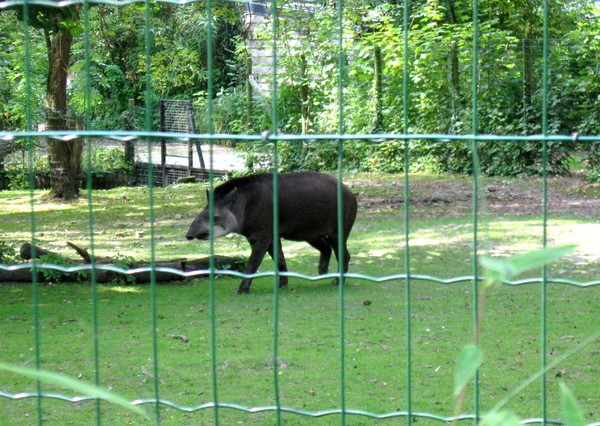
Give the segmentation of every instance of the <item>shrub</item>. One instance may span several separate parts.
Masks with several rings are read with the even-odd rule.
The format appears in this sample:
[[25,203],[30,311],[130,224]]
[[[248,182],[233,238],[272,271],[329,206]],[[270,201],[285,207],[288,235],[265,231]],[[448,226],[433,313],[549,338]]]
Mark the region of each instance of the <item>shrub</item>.
[[0,241],[0,263],[7,264],[15,264],[21,261],[19,254],[18,256],[18,251],[13,243],[8,243],[4,241]]
[[585,176],[588,181],[594,183],[600,183],[600,142],[595,142],[589,145],[589,149],[585,158],[584,159],[584,164],[586,168]]
[[[101,175],[105,173],[131,173],[133,169],[133,165],[126,160],[124,149],[120,147],[114,147],[110,148],[102,147],[98,147],[92,150],[91,167],[92,174]],[[87,170],[90,163],[86,152],[83,159],[83,173],[87,173]]]

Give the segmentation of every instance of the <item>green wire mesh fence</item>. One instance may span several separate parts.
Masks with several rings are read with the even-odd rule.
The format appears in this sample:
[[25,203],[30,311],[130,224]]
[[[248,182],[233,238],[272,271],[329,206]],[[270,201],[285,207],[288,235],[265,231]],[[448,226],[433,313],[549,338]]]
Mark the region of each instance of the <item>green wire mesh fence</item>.
[[[335,424],[369,424],[378,420],[390,419],[409,424],[415,421],[476,423],[481,417],[480,386],[484,379],[477,374],[472,386],[472,411],[467,413],[441,414],[421,410],[416,402],[429,397],[418,393],[413,375],[418,360],[414,347],[417,337],[413,335],[416,312],[413,308],[415,286],[424,283],[447,286],[468,285],[470,294],[471,330],[475,334],[480,309],[481,270],[479,266],[481,221],[484,199],[480,197],[478,155],[480,144],[491,141],[515,144],[535,142],[542,153],[541,247],[548,245],[548,147],[551,143],[576,141],[590,144],[599,140],[598,134],[567,135],[553,134],[548,130],[549,100],[548,36],[549,2],[544,2],[540,125],[538,133],[527,135],[479,134],[480,70],[478,56],[480,39],[478,1],[472,6],[471,97],[471,132],[461,134],[411,133],[410,82],[411,60],[402,61],[402,132],[351,134],[346,129],[346,38],[345,6],[342,0],[331,6],[337,12],[334,39],[337,109],[337,128],[330,134],[299,135],[280,133],[279,82],[286,70],[273,66],[268,77],[271,128],[261,134],[220,133],[214,129],[214,32],[213,2],[205,3],[206,81],[206,132],[197,134],[159,132],[156,125],[155,94],[152,89],[153,69],[151,50],[155,33],[151,23],[156,2],[114,1],[87,2],[21,1],[0,1],[0,12],[16,10],[21,20],[25,61],[24,71],[26,129],[22,131],[0,131],[0,140],[20,142],[31,158],[35,140],[42,137],[64,145],[77,138],[89,141],[98,138],[146,144],[149,157],[161,140],[194,141],[211,146],[224,140],[269,146],[273,170],[279,170],[279,144],[330,142],[337,147],[338,218],[343,211],[341,185],[345,179],[343,147],[358,141],[373,144],[394,140],[402,144],[403,182],[403,219],[396,224],[403,232],[400,238],[404,247],[403,272],[379,276],[344,271],[341,265],[335,273],[319,276],[274,270],[252,274],[253,278],[272,277],[273,289],[271,327],[269,340],[271,377],[267,399],[271,404],[249,404],[224,400],[220,395],[221,384],[236,377],[225,378],[217,359],[223,345],[218,318],[222,304],[216,297],[218,276],[249,278],[241,272],[216,270],[214,238],[209,242],[210,262],[208,269],[185,271],[159,265],[155,246],[159,231],[156,217],[157,203],[152,182],[154,163],[147,161],[149,181],[147,187],[149,236],[148,267],[134,268],[96,263],[95,258],[95,218],[98,209],[91,186],[92,167],[88,167],[87,216],[87,243],[92,257],[88,265],[72,266],[41,262],[0,266],[3,271],[31,270],[33,333],[33,367],[39,370],[55,369],[44,362],[44,326],[40,318],[43,303],[38,271],[89,273],[92,326],[93,382],[101,386],[107,379],[102,373],[103,351],[101,292],[96,275],[107,271],[127,277],[148,273],[150,301],[143,308],[151,319],[148,338],[151,342],[150,372],[145,372],[152,388],[152,398],[133,400],[130,404],[150,407],[152,419],[158,423],[175,424],[164,418],[167,409],[189,414],[180,424],[228,424],[227,411],[246,413],[245,421],[251,422],[254,415],[258,424],[299,424],[310,421],[328,421]],[[472,235],[470,245],[470,274],[446,278],[441,270],[439,275],[424,274],[414,268],[410,186],[411,140],[443,144],[469,142],[472,155]],[[314,367],[336,371],[338,386],[337,407],[320,407],[316,410],[285,406],[280,376],[287,367],[280,359],[281,296],[278,284],[281,273],[307,283],[338,277],[335,335],[338,340],[336,357],[329,365]],[[403,372],[396,365],[389,374],[404,378],[401,395],[389,392],[396,409],[374,411],[349,404],[349,340],[346,285],[349,279],[373,284],[400,283],[402,311]],[[96,60],[90,38],[90,8],[99,5],[125,6],[136,4],[144,27],[143,74],[145,78],[143,129],[110,131],[92,128],[92,63]],[[171,368],[160,355],[162,351],[159,335],[159,304],[163,302],[156,277],[163,273],[189,278],[208,275],[208,313],[210,320],[206,330],[208,349],[207,371],[191,372],[210,379],[209,403],[187,404],[164,398],[161,370]],[[41,132],[33,130],[35,107],[31,90],[35,72],[32,68],[30,46],[34,26],[50,14],[37,14],[43,9],[64,11],[54,25],[62,25],[69,20],[72,7],[79,8],[84,66],[79,72],[85,75],[85,131],[56,127]],[[549,284],[572,287],[580,291],[597,291],[589,296],[598,307],[597,288],[600,284],[597,274],[590,280],[551,278],[545,267],[539,276],[508,282],[512,289],[522,285],[536,285],[539,290],[539,333],[534,339],[539,351],[540,391],[539,417],[524,419],[523,423],[562,424],[548,417],[547,372],[550,365],[547,329]],[[34,387],[16,392],[0,389],[0,396],[10,405],[22,400],[35,400],[35,416],[22,422],[43,424],[49,399],[74,404],[93,401],[93,417],[89,422],[111,424],[116,421],[106,415],[106,405],[96,397],[45,392],[43,383],[36,381]],[[278,2],[262,5],[271,11],[270,60],[276,65],[280,56]],[[40,213],[35,206],[33,165],[29,164],[29,221],[32,246],[38,240]],[[402,57],[410,58],[411,5],[406,0],[398,23],[403,35]],[[273,216],[278,217],[278,173],[273,173]],[[273,239],[273,264],[278,265],[278,238]],[[214,192],[209,190],[209,204],[213,229]],[[217,185],[209,167],[209,189]],[[186,8],[188,1],[163,1]],[[591,405],[600,403],[597,395],[591,395]],[[598,376],[589,379],[598,386]],[[274,235],[280,234],[275,221]],[[272,417],[256,417],[267,412]],[[599,418],[597,410],[589,415]],[[212,164],[212,151],[207,163]]]

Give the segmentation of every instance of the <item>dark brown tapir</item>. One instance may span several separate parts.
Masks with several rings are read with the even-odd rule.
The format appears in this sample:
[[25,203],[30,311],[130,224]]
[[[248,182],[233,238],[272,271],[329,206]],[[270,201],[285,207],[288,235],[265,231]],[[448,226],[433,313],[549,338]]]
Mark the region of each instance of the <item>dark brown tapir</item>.
[[[337,180],[330,175],[313,172],[298,172],[278,175],[278,191],[279,237],[297,241],[305,241],[321,252],[318,269],[319,274],[327,274],[332,249],[340,263],[338,225]],[[214,189],[214,202],[213,237],[217,238],[233,232],[245,236],[251,245],[251,254],[244,272],[251,275],[256,272],[267,251],[273,259],[273,174],[256,174],[229,180]],[[357,214],[357,202],[355,196],[346,186],[342,186],[343,217],[342,224],[343,271],[347,272],[350,255],[347,249],[347,241]],[[205,240],[209,239],[209,210],[207,206],[192,223],[186,235],[188,240],[196,239]],[[278,250],[278,270],[284,272],[288,270],[279,239]],[[235,293],[248,293],[252,279],[245,277]],[[288,281],[286,276],[280,276],[279,287],[285,287]],[[337,279],[331,283],[337,285]]]

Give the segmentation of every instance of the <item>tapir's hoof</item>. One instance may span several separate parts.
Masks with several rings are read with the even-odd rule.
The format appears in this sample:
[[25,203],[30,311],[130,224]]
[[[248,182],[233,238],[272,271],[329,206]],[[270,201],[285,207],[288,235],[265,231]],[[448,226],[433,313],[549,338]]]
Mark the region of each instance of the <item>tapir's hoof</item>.
[[339,285],[339,281],[337,278],[333,280],[330,284],[332,286],[337,286]]
[[249,288],[243,288],[239,287],[241,288],[236,289],[235,294],[249,294]]

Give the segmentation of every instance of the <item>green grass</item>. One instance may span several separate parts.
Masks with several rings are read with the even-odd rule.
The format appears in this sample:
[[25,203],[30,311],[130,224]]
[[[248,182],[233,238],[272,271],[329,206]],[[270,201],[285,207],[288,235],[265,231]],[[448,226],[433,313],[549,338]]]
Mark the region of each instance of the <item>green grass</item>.
[[[254,280],[249,296],[233,295],[238,279],[218,278],[215,282],[214,323],[211,319],[209,280],[203,279],[156,287],[156,312],[152,311],[152,289],[148,286],[100,285],[95,296],[89,284],[42,285],[37,289],[41,367],[94,383],[94,333],[98,336],[99,384],[131,400],[153,398],[156,379],[160,398],[187,408],[213,401],[213,362],[216,370],[218,401],[250,407],[275,405],[273,356],[274,314],[273,281],[269,277]],[[309,281],[294,277],[278,299],[278,384],[281,405],[300,410],[316,411],[340,408],[340,359],[343,339],[346,408],[381,413],[407,410],[407,332],[411,333],[411,371],[412,411],[452,416],[454,363],[461,347],[473,338],[473,289],[471,283],[440,284],[414,279],[410,289],[410,330],[406,321],[408,306],[404,279],[379,283],[351,277],[346,284],[343,315],[345,334],[340,336],[339,290],[328,285],[329,280]],[[480,376],[482,413],[540,368],[541,292],[539,284],[494,288],[487,302],[482,342],[485,357]],[[351,272],[377,277],[405,273],[405,249],[402,208],[363,207],[368,198],[397,196],[402,176],[352,176],[362,206],[350,242]],[[472,224],[469,215],[440,211],[452,207],[415,205],[411,214],[410,245],[411,273],[447,278],[472,274]],[[120,254],[149,259],[150,233],[147,189],[129,188],[93,193],[94,246],[97,255],[112,256]],[[598,331],[599,286],[585,289],[550,283],[547,289],[547,355],[549,362]],[[184,240],[187,227],[204,203],[204,187],[194,185],[154,190],[156,259],[207,256],[209,244]],[[3,283],[0,287],[0,361],[34,368],[36,363],[33,295],[31,285]],[[547,374],[548,416],[560,418],[558,383],[564,380],[575,393],[588,421],[600,420],[598,343],[594,343]],[[552,216],[548,232],[550,243],[580,243],[577,253],[549,267],[549,276],[587,281],[597,280],[599,254],[592,241],[599,229],[598,220]],[[85,199],[67,206],[45,201],[43,193],[35,192],[36,242],[47,249],[63,250],[65,240],[90,248],[88,207]],[[541,247],[541,222],[537,216],[494,216],[480,223],[480,250],[503,257]],[[0,192],[0,209],[6,218],[0,225],[0,241],[16,242],[31,240],[29,192]],[[95,403],[42,399],[45,424],[95,424]],[[0,425],[26,425],[38,422],[35,398],[14,401],[0,397]],[[318,254],[303,243],[283,242],[290,271],[315,275]],[[509,408],[523,418],[540,417],[541,386],[539,380],[511,402]],[[161,425],[212,424],[215,416],[212,408],[189,414],[167,407],[161,408]],[[275,413],[248,413],[222,407],[219,411],[220,424],[273,424]],[[144,420],[120,407],[101,402],[102,424],[144,424]],[[35,382],[3,371],[0,375],[0,392],[35,392]],[[239,237],[216,240],[216,254],[249,254],[247,243]],[[311,419],[284,412],[283,424],[340,424],[339,414]],[[379,423],[364,416],[347,415],[348,425]],[[153,314],[157,320],[156,345],[158,371],[154,371]],[[72,396],[73,392],[42,385],[42,391]],[[473,412],[472,392],[468,392],[463,412]],[[211,354],[211,325],[216,333],[214,360]],[[260,270],[270,271],[273,263],[267,259]],[[414,177],[428,186],[434,179]],[[441,424],[420,418],[419,424]],[[97,326],[93,315],[96,300]]]

